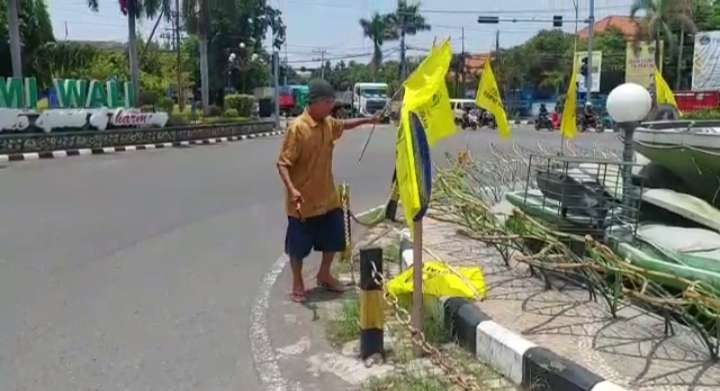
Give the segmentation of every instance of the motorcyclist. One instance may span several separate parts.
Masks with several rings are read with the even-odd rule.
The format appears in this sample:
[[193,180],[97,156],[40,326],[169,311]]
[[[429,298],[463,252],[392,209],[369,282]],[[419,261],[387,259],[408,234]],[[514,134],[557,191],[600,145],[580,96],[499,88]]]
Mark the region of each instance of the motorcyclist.
[[545,104],[543,102],[540,106],[539,111],[539,116],[541,117],[545,117],[548,115],[548,111]]
[[586,119],[594,119],[595,114],[594,112],[592,103],[588,101],[585,105],[584,108],[584,115]]

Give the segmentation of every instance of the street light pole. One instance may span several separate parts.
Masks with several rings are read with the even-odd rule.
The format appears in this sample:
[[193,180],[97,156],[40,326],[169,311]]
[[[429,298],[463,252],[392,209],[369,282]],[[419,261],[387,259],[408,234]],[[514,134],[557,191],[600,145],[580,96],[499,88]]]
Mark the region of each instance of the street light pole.
[[280,128],[279,105],[279,52],[276,50],[274,50],[272,59],[273,63],[273,70],[274,92],[274,110],[275,128],[278,129]]
[[22,78],[21,44],[21,40],[19,32],[19,24],[18,10],[19,0],[9,0],[8,3],[7,13],[8,21],[9,35],[11,58],[12,72],[13,78]]
[[593,54],[593,37],[595,17],[594,14],[594,0],[589,0],[589,7],[588,30],[588,64],[586,78],[586,103],[591,101],[592,88]]

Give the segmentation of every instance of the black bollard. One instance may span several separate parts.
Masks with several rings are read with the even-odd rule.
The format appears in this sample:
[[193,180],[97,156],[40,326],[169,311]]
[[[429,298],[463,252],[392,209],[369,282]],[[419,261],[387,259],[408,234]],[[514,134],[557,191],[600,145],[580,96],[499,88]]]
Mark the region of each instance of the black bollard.
[[360,344],[361,359],[365,360],[369,357],[375,354],[381,354],[384,358],[384,344],[383,340],[384,318],[384,304],[382,284],[382,261],[383,257],[382,248],[373,247],[360,250],[360,325],[361,329]]

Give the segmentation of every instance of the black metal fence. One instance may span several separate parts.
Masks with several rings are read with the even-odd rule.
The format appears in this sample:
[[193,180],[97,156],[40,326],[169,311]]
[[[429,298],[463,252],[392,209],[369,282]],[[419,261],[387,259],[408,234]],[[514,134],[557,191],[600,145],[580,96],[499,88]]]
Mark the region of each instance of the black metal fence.
[[0,154],[10,154],[39,152],[48,152],[56,150],[93,149],[106,147],[166,143],[204,139],[239,136],[268,132],[274,130],[274,122],[268,121],[256,121],[236,124],[202,125],[194,125],[164,128],[134,129],[114,129],[102,131],[61,131],[52,133],[32,134],[8,134],[0,135]]

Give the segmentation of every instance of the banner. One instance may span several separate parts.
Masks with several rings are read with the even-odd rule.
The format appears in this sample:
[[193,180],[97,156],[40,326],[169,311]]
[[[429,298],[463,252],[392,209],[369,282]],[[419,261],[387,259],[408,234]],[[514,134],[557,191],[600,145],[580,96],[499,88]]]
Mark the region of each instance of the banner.
[[[587,51],[575,53],[574,63],[576,67],[575,71],[578,76],[578,92],[586,92],[587,90],[585,85],[586,81],[586,70],[589,65],[587,55]],[[602,64],[602,51],[593,51],[592,56],[592,87],[591,92],[600,92],[600,87]]]
[[695,35],[692,86],[692,90],[696,91],[715,90],[720,89],[720,31],[710,31],[708,32],[700,32]]
[[510,137],[511,133],[507,118],[494,74],[492,70],[490,58],[488,58],[485,63],[484,69],[482,73],[481,80],[478,86],[478,90],[476,98],[476,104],[480,107],[485,109],[492,113],[495,118],[501,137],[506,138]]
[[[641,42],[635,44],[628,42],[626,48],[626,57],[625,82],[638,84],[649,90],[654,83],[655,79],[655,43]],[[661,51],[663,46],[661,43]]]

